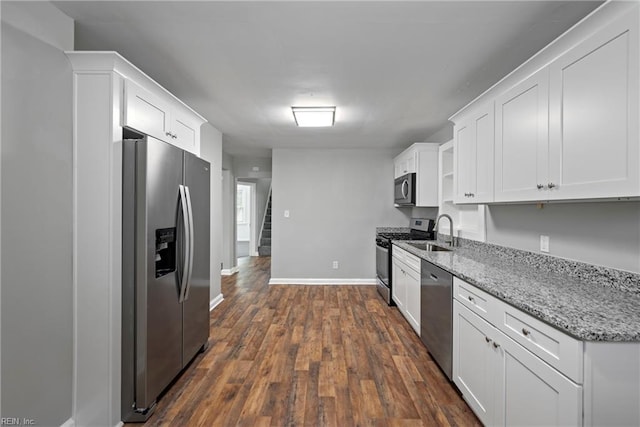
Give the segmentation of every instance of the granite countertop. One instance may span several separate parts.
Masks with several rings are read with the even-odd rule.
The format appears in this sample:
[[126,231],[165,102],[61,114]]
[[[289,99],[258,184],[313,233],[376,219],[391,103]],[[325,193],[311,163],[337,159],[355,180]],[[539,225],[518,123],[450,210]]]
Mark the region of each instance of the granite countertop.
[[[395,245],[450,272],[454,275],[529,314],[579,339],[587,341],[615,341],[619,342],[640,341],[640,293],[637,288],[639,275],[592,266],[569,269],[565,266],[570,262],[527,252],[514,250],[517,255],[510,254],[504,247],[502,252],[490,249],[491,245],[478,244],[462,247],[455,247],[452,252],[429,252],[417,249],[404,241],[393,240]],[[547,259],[548,266],[540,264],[543,257]]]

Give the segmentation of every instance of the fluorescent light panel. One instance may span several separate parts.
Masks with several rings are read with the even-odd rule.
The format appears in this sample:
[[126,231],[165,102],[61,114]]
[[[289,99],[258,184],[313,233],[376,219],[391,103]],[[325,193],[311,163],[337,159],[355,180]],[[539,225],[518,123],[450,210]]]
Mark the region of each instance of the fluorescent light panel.
[[330,107],[291,107],[297,126],[302,127],[329,127],[334,125],[335,119],[335,114],[336,106]]

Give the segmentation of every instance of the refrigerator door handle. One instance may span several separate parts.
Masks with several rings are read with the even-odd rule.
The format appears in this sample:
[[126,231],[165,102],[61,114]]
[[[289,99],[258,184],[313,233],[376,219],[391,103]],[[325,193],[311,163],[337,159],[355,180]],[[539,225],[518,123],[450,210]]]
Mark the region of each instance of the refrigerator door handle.
[[189,231],[189,210],[186,193],[185,186],[179,185],[180,204],[182,215],[184,242],[184,253],[182,270],[180,279],[180,289],[179,302],[182,303],[185,299],[186,288],[188,283],[189,271],[189,260],[191,257],[190,251],[192,247],[191,238]]
[[184,296],[184,300],[187,300],[189,297],[189,293],[191,286],[192,273],[193,269],[194,253],[194,238],[193,215],[192,206],[190,192],[188,186],[185,186],[186,200],[187,204],[188,216],[188,224],[189,222],[188,231],[189,238],[188,242],[189,246],[188,271],[186,288]]

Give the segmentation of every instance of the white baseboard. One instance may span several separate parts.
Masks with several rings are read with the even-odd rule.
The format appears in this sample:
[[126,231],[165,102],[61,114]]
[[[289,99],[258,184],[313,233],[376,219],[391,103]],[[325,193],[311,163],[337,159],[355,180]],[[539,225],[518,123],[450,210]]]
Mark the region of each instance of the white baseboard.
[[[71,418],[64,423],[59,427],[75,427],[75,421]],[[125,424],[121,421],[114,426],[115,427],[123,427],[124,425]]]
[[271,278],[269,281],[269,285],[376,285],[376,279],[326,279],[304,278]]
[[224,276],[229,276],[234,274],[238,272],[239,271],[239,267],[237,266],[232,267],[234,268],[228,269],[222,269],[221,271],[221,275]]
[[224,300],[223,295],[221,292],[219,295],[214,298],[210,300],[210,311],[211,311]]

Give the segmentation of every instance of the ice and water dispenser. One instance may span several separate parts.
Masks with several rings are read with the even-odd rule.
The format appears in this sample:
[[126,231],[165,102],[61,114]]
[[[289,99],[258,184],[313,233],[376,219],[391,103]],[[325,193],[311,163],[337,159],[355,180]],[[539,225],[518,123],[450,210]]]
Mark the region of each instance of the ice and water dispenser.
[[155,244],[156,244],[155,255],[155,277],[158,278],[176,270],[176,227],[171,228],[157,229],[155,233],[156,237]]

